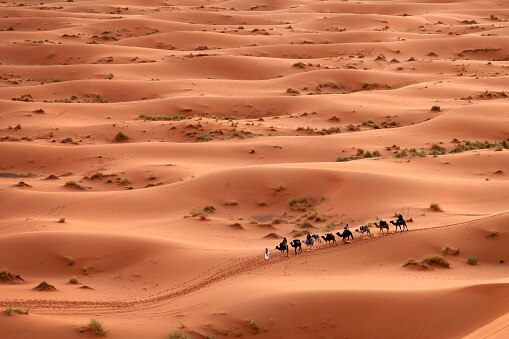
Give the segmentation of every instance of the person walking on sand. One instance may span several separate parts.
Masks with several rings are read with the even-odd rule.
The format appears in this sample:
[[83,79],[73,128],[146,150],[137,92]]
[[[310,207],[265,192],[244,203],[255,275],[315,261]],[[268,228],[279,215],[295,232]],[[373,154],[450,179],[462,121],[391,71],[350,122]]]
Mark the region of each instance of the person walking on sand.
[[269,249],[267,248],[265,248],[264,256],[265,260],[269,260]]

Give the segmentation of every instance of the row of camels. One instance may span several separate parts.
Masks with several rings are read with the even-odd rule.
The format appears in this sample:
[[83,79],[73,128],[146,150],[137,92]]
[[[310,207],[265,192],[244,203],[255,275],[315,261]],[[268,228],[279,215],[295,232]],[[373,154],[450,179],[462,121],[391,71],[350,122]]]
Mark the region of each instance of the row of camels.
[[[309,234],[309,232],[304,243],[310,248],[314,247],[314,243],[325,241],[325,243],[336,243],[336,239],[335,235],[331,233],[327,233],[321,236],[317,234]],[[406,222],[400,214],[396,221],[391,220],[390,223],[395,226],[395,233],[399,229],[401,232],[408,229]],[[353,233],[348,229],[344,229],[343,232],[336,232],[336,235],[340,238],[342,238],[344,242],[351,239],[353,242],[354,238]],[[302,243],[300,239],[293,239],[289,245],[294,249],[296,255],[302,252]],[[380,230],[378,231],[384,233],[385,229],[389,234],[389,225],[385,220],[380,220],[380,223],[374,222],[374,226]],[[288,256],[289,248],[286,238],[275,248],[284,254],[286,251],[286,256]],[[361,237],[365,233],[371,235],[370,227],[364,224],[354,231],[361,234]]]

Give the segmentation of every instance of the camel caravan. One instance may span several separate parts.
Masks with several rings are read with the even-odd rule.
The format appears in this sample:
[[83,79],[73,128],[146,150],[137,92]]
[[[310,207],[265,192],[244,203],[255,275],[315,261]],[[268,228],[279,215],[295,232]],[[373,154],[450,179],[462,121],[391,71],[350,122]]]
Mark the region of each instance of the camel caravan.
[[[308,251],[314,248],[315,243],[322,243],[322,239],[327,245],[328,243],[335,244],[336,242],[336,237],[342,238],[343,242],[346,242],[350,240],[354,241],[354,236],[347,223],[342,232],[338,231],[335,236],[333,233],[327,233],[321,236],[317,234],[313,234],[307,233],[305,241],[301,242],[301,239],[294,239],[289,244],[286,238],[277,246],[274,248],[284,254],[288,257],[290,245],[294,250],[295,254],[299,254],[302,253],[302,244],[303,242],[307,247]],[[400,233],[408,229],[406,222],[402,215],[399,214],[396,221],[391,220],[390,223],[395,226],[395,232],[397,232],[399,227]],[[374,221],[373,225],[380,230],[378,231],[384,233],[386,229],[388,234],[390,232],[389,227],[389,223],[381,219],[378,223]],[[362,236],[366,233],[367,235],[371,235],[370,227],[367,225],[363,225],[354,230]]]

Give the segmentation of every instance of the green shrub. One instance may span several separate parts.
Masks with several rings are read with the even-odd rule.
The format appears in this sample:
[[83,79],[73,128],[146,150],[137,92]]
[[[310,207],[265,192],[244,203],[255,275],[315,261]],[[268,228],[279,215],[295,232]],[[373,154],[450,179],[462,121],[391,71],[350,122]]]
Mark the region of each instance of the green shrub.
[[208,133],[206,133],[204,134],[196,137],[196,140],[200,142],[205,142],[209,141],[214,140],[214,137]]

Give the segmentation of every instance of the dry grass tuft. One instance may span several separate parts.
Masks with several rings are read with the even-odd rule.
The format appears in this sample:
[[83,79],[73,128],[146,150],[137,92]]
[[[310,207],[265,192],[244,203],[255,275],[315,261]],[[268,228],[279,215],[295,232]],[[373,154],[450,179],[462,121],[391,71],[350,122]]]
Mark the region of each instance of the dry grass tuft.
[[429,208],[433,211],[438,212],[443,212],[443,211],[439,205],[435,203],[431,203]]
[[1,268],[3,269],[0,269],[0,283],[4,282],[9,283],[19,283],[24,281],[21,277],[20,275],[12,273],[12,272],[5,268]]
[[313,200],[309,198],[293,198],[289,200],[289,204],[292,210],[301,211],[306,211],[306,209],[312,207],[313,205]]
[[270,233],[268,234],[262,238],[275,239],[280,239],[284,238],[279,235],[275,233]]
[[430,254],[423,257],[424,258],[420,261],[415,260],[417,259],[412,258],[408,259],[407,263],[404,264],[403,267],[409,266],[413,267],[417,267],[423,269],[431,269],[434,267],[448,268],[450,267],[450,263],[440,254]]
[[5,309],[5,313],[10,316],[12,316],[14,313],[19,314],[28,315],[29,313],[28,309],[15,308],[9,307]]
[[460,251],[459,250],[459,249],[447,246],[440,250],[439,254],[443,255],[441,256],[452,255],[458,255]]
[[64,186],[64,187],[71,188],[79,190],[85,190],[85,187],[81,185],[74,181],[67,181]]
[[478,258],[474,256],[470,256],[467,261],[468,264],[471,265],[478,265]]
[[190,213],[191,216],[194,217],[198,217],[202,220],[203,220],[207,219],[208,215],[216,211],[215,207],[211,205],[207,205],[201,209],[193,209]]
[[73,276],[69,279],[68,283],[71,284],[79,284],[79,282],[77,278],[78,277]]
[[497,231],[490,231],[487,235],[487,237],[492,238],[498,237],[501,234]]
[[40,283],[40,284],[33,288],[33,290],[40,291],[56,291],[56,288],[52,285],[48,283],[45,281],[44,281]]
[[442,255],[438,254],[431,254],[424,257],[421,262],[430,266],[438,266],[444,268],[449,268],[450,264]]

